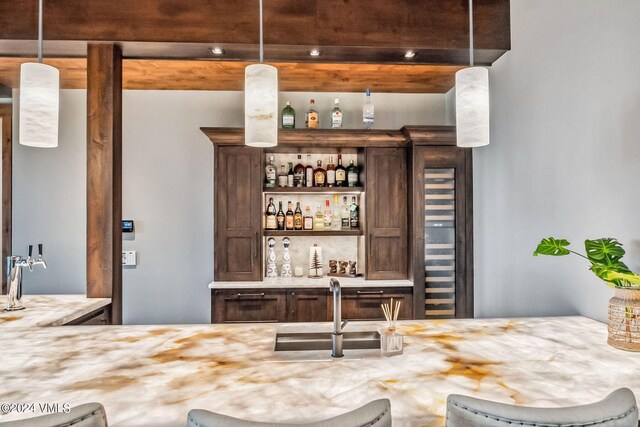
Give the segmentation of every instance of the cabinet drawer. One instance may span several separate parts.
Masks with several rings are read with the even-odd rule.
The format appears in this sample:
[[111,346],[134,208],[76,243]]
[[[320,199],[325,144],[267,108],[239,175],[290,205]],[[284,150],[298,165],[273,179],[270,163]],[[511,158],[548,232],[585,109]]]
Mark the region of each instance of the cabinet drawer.
[[[372,289],[343,289],[342,300],[342,315],[343,319],[354,320],[384,320],[384,315],[381,306],[384,303],[389,303],[392,297],[395,301],[401,301],[401,306],[399,315],[399,319],[412,319],[412,288],[384,288]],[[330,314],[332,315],[333,306],[332,301],[328,304]]]
[[289,290],[287,296],[287,308],[288,316],[287,321],[292,322],[320,322],[329,320],[327,316],[327,297],[328,291],[325,289],[299,290]]
[[221,290],[213,291],[212,296],[212,323],[262,322],[282,322],[286,321],[286,292],[278,290],[269,290],[244,289],[240,290]]

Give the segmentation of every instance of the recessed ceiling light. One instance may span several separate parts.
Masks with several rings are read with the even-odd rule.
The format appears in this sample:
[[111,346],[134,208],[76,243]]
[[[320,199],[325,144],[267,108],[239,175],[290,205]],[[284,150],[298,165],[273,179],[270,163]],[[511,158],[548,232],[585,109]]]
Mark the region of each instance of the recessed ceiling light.
[[312,49],[309,53],[310,56],[320,56],[321,53],[319,49]]
[[220,55],[224,54],[224,49],[223,49],[219,47],[215,47],[211,49],[211,52],[215,55]]
[[407,50],[404,56],[404,57],[408,59],[415,57],[416,53],[414,51],[410,50],[408,52]]

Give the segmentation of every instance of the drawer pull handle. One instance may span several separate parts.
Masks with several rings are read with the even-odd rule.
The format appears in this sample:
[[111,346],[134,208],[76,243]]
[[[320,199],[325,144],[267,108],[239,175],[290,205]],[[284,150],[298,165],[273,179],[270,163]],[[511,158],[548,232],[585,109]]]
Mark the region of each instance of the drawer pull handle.
[[265,296],[265,295],[264,291],[263,293],[237,293],[237,296],[240,297],[254,297]]
[[385,292],[383,291],[357,291],[357,294],[368,295],[381,295]]

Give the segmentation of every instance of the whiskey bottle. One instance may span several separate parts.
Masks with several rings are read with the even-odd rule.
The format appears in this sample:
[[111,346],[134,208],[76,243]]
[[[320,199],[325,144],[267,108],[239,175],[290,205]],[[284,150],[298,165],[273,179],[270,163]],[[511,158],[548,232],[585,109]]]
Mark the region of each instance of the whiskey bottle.
[[277,177],[277,172],[276,168],[274,164],[274,156],[269,156],[269,160],[265,168],[266,178],[265,187],[271,188],[276,187]]
[[314,186],[317,187],[325,187],[326,185],[326,179],[327,175],[326,172],[322,167],[322,161],[318,159],[317,163],[317,167],[314,171],[313,175],[314,179]]
[[347,185],[347,176],[345,167],[342,164],[342,155],[338,153],[338,164],[335,169],[335,176],[336,186],[339,187],[346,187]]
[[303,217],[300,205],[300,202],[297,202],[296,207],[294,214],[294,229],[297,230],[302,230],[303,228]]
[[280,171],[278,174],[278,187],[287,187],[287,173],[284,165],[281,165]]
[[306,128],[312,129],[316,129],[319,128],[319,115],[317,111],[315,109],[315,102],[312,98],[310,101],[310,107],[308,113],[307,111],[305,122]]
[[359,207],[356,203],[356,197],[354,196],[353,195],[351,204],[349,208],[350,212],[350,228],[353,229],[358,229],[359,227]]
[[305,215],[303,219],[303,229],[306,230],[313,230],[313,227],[314,219],[311,213],[311,208],[310,206],[306,206],[305,213]]
[[342,229],[349,229],[350,227],[350,206],[347,200],[347,196],[343,196],[343,204],[341,208],[341,223]]
[[349,165],[346,170],[347,174],[347,181],[348,187],[357,187],[358,185],[358,172],[359,174],[358,167],[354,164],[353,160],[351,160]]
[[336,184],[336,170],[335,166],[333,162],[333,156],[330,156],[326,171],[326,178],[327,176],[326,182],[328,187],[334,187]]
[[293,164],[294,163],[290,162],[287,164],[289,165],[289,169],[287,175],[287,186],[290,187],[294,187],[294,183],[295,179],[293,168]]
[[366,90],[366,95],[365,102],[363,108],[363,125],[364,129],[372,129],[374,124],[374,106],[371,100],[371,92],[368,87]]
[[287,211],[285,215],[285,229],[288,230],[294,230],[294,213],[292,209],[292,202],[288,200],[288,207]]
[[282,111],[282,129],[291,129],[295,128],[295,110],[291,106],[290,102],[288,100],[285,107]]
[[297,187],[303,187],[305,184],[305,167],[302,163],[302,156],[298,154],[297,159],[298,157],[298,162],[294,168],[294,186]]
[[305,168],[305,186],[308,187],[312,187],[314,186],[314,182],[313,173],[314,171],[313,167],[311,163],[311,155],[307,155],[307,164]]
[[325,204],[324,217],[324,228],[327,229],[331,229],[332,224],[333,216],[330,205],[330,200],[326,200]]
[[317,209],[314,218],[314,225],[313,223],[314,230],[324,230],[324,216],[320,205],[317,205]]
[[270,230],[276,230],[277,228],[276,210],[273,202],[273,198],[269,198],[269,203],[266,210],[266,224],[265,229]]
[[279,205],[279,209],[276,216],[277,222],[277,230],[284,230],[285,228],[285,215],[282,209],[282,203],[280,200]]
[[342,128],[343,120],[343,116],[342,111],[339,106],[339,99],[335,97],[334,103],[334,107],[331,112],[331,127],[334,128]]

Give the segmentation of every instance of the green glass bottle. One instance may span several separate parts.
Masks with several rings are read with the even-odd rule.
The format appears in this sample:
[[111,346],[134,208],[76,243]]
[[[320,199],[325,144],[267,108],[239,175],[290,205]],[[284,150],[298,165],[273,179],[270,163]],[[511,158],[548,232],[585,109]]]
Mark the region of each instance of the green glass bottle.
[[357,187],[358,185],[358,178],[359,172],[358,167],[354,164],[353,160],[351,160],[350,165],[346,168],[347,178],[347,183],[348,187]]
[[281,119],[282,129],[295,129],[295,110],[291,106],[288,100],[285,107],[282,111]]

